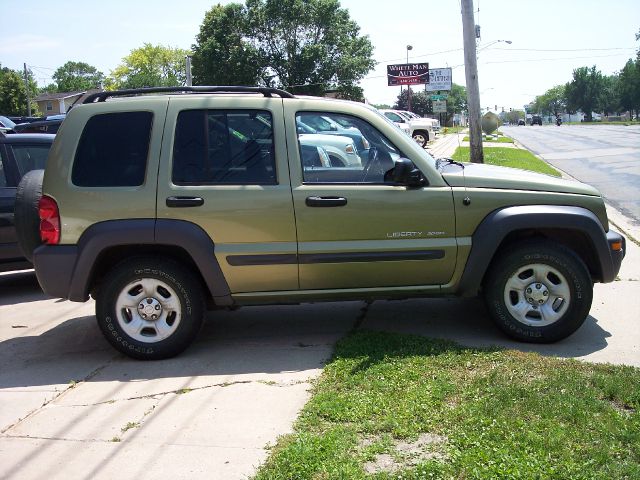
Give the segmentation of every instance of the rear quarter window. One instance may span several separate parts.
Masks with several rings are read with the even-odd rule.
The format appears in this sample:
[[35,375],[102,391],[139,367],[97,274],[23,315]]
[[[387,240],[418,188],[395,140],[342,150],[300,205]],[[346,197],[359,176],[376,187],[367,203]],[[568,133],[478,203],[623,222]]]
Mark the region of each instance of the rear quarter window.
[[95,115],[89,119],[82,133],[76,153],[72,171],[72,183],[77,186],[88,187],[129,187],[143,185],[145,176],[153,116],[152,112],[119,112]]

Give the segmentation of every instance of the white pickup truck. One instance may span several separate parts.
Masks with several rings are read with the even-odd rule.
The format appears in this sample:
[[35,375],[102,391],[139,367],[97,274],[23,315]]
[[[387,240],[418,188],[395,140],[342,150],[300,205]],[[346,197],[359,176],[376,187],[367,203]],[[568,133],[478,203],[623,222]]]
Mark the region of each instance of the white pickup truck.
[[380,110],[385,116],[395,123],[406,124],[409,126],[409,132],[412,137],[420,146],[425,147],[428,141],[436,139],[439,129],[439,125],[437,120],[414,116],[409,112],[405,112],[397,110]]

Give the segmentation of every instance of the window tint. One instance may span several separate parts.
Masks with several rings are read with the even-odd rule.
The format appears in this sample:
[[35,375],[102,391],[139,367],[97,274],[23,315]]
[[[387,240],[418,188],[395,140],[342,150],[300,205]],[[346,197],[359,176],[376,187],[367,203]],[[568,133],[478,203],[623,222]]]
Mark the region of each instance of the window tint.
[[[381,133],[369,123],[356,117],[333,113],[299,112],[296,117],[298,128],[298,136],[304,183],[358,183],[369,184],[384,183],[389,179],[396,160],[402,156],[399,150]],[[321,131],[299,127],[302,125],[319,124],[318,118],[331,125],[335,130]]]
[[95,187],[141,186],[144,182],[153,115],[151,112],[123,112],[97,115],[91,118],[87,123],[82,134],[76,154],[72,172],[72,181],[76,186]]
[[50,145],[13,145],[12,149],[17,165],[18,170],[21,177],[29,171],[37,169],[44,169],[45,167]]
[[178,115],[174,142],[172,180],[176,184],[276,184],[275,160],[274,156],[272,118],[270,112],[251,110],[186,110]]

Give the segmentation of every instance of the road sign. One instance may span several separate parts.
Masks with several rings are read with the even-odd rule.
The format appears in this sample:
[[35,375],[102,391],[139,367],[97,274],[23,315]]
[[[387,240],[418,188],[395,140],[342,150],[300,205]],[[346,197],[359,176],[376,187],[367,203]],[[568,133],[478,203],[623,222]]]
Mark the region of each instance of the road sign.
[[426,86],[426,91],[431,92],[443,90],[444,91],[450,91],[452,87],[452,68],[436,68],[429,70],[429,80]]
[[448,94],[433,94],[435,95],[431,95],[430,98],[432,101],[447,100],[448,98]]
[[446,113],[447,109],[447,102],[444,100],[435,100],[437,101],[433,101],[433,113]]
[[415,64],[409,64],[387,65],[387,70],[388,86],[406,85],[425,84],[428,82],[429,76],[429,63],[417,63]]

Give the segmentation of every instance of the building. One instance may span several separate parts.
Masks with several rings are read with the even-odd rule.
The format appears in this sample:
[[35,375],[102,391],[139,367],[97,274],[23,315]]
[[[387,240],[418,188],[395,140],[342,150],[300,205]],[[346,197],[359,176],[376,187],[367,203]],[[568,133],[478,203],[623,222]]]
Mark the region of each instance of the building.
[[102,89],[93,89],[85,91],[75,92],[45,93],[37,96],[35,100],[37,102],[39,111],[43,113],[46,116],[62,114],[66,113],[73,104],[78,101],[82,101],[83,98],[91,94],[103,91]]

